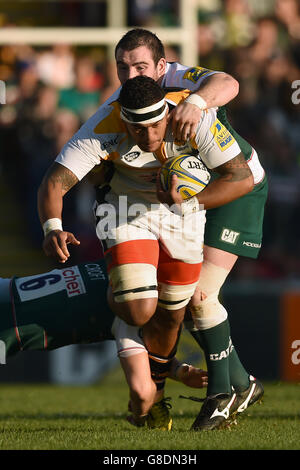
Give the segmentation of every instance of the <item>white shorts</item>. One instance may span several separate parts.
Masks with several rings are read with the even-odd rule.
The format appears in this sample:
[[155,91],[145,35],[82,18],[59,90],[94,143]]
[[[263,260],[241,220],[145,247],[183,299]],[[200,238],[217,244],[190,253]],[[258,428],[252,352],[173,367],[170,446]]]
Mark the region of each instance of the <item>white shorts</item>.
[[[109,193],[110,205],[99,205],[96,211],[97,221],[97,235],[102,242],[113,293],[119,302],[132,300],[138,298],[157,297],[157,284],[159,284],[159,299],[168,303],[169,308],[173,301],[178,305],[178,301],[188,299],[192,296],[200,275],[201,264],[203,257],[203,244],[205,220],[205,210],[189,214],[182,217],[173,213],[162,204],[157,204],[149,208],[139,206],[143,210],[139,215],[130,208],[121,212],[118,198]],[[135,209],[139,209],[137,203]]]

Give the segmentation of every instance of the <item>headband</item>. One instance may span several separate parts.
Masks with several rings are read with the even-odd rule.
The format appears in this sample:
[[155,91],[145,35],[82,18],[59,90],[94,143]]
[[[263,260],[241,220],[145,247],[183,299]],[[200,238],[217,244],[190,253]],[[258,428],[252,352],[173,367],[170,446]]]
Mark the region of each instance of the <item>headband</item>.
[[121,106],[121,110],[120,115],[123,120],[128,123],[133,124],[148,124],[156,122],[160,120],[165,116],[167,109],[167,104],[163,98],[162,100],[154,104],[147,107],[136,109],[131,109]]

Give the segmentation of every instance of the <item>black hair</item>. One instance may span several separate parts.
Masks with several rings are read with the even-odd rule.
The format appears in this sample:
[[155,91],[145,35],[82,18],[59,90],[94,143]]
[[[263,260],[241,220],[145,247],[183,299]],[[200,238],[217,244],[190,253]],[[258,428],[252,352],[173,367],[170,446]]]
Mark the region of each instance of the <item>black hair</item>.
[[121,89],[119,97],[119,103],[123,106],[130,109],[138,109],[146,107],[154,104],[162,100],[165,95],[165,91],[150,77],[141,75],[127,80]]
[[115,48],[115,58],[118,50],[120,48],[126,51],[130,51],[138,47],[142,46],[146,46],[152,53],[152,55],[155,65],[157,65],[160,59],[165,57],[165,52],[163,44],[160,40],[155,34],[148,30],[140,28],[136,28],[127,32],[120,40],[117,44]]

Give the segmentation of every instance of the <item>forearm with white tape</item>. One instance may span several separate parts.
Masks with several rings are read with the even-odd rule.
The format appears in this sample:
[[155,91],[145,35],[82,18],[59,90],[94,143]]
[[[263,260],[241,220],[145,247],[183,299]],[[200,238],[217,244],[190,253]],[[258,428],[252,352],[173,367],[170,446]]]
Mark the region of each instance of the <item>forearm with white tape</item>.
[[57,218],[51,218],[47,220],[46,220],[43,225],[42,227],[43,227],[44,236],[46,237],[48,234],[49,233],[54,230],[58,230],[63,231],[62,223],[61,219]]

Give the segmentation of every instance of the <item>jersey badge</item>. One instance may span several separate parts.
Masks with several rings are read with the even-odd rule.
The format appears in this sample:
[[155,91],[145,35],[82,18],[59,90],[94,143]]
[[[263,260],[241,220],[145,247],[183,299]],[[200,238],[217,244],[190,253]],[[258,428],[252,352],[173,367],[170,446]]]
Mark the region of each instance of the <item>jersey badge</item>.
[[235,141],[234,137],[232,135],[224,125],[217,119],[210,128],[211,133],[212,132],[214,139],[218,145],[221,151],[223,151],[229,148]]
[[140,152],[138,151],[133,151],[135,152],[131,152],[123,156],[123,157],[127,162],[131,162],[138,158],[140,154]]
[[199,78],[204,76],[211,72],[210,71],[210,70],[197,66],[199,67],[194,67],[190,69],[187,70],[184,75],[183,78],[191,81],[194,83],[196,83],[199,79]]

